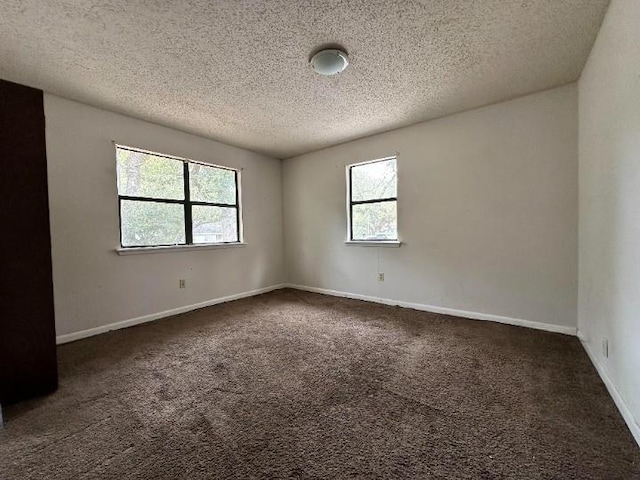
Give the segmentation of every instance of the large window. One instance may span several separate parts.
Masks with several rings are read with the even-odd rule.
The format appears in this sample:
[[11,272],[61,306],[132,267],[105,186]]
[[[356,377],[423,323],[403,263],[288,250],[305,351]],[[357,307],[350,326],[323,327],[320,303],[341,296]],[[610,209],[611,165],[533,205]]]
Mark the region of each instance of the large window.
[[116,149],[118,193],[119,197],[121,247],[165,246],[241,242],[241,220],[239,198],[239,171],[231,169],[199,163],[184,159],[117,145]]
[[349,227],[348,238],[352,241],[394,241],[398,240],[397,229],[397,161],[395,156],[348,166],[348,193]]

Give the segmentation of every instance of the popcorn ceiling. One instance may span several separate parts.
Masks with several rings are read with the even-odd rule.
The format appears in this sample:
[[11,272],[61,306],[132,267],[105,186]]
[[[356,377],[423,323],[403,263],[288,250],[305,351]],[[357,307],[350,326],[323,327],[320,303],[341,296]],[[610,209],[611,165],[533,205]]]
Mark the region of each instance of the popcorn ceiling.
[[[172,1],[76,0],[3,0],[0,18],[0,77],[113,111],[187,131],[280,158],[286,158],[342,142],[572,82],[578,79],[605,13],[609,0],[361,0],[307,1],[284,0],[244,1],[181,0]],[[350,53],[350,66],[340,74],[329,78],[315,74],[308,64],[309,55],[322,44],[340,44]]]

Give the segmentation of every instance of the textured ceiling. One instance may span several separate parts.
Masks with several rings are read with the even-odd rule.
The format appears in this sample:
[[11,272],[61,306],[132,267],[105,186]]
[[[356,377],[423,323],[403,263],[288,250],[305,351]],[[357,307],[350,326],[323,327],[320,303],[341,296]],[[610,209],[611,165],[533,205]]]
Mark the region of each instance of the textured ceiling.
[[[52,93],[275,156],[285,158],[341,142],[571,82],[578,79],[610,0],[383,0],[301,1],[291,0],[235,1],[189,0],[2,0],[0,19],[0,77],[43,89]],[[321,44],[341,44],[349,51],[351,63],[346,71],[334,77],[321,77],[308,66],[309,54]]]

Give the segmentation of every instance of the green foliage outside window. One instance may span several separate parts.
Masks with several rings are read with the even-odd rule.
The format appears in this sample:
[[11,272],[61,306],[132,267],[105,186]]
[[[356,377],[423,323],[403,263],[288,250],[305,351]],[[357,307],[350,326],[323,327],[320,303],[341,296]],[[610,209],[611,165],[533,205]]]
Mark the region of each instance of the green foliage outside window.
[[[121,234],[122,247],[186,244],[187,240],[186,229],[191,228],[192,243],[238,242],[238,212],[236,194],[236,171],[188,162],[190,199],[185,199],[185,184],[184,161],[127,148],[117,147],[118,192],[120,196],[136,198],[120,200]],[[230,206],[188,205],[192,216],[192,225],[185,228],[185,200]],[[144,201],[139,198],[155,199],[153,201]]]
[[397,165],[396,158],[350,166],[351,218],[351,240],[397,240]]

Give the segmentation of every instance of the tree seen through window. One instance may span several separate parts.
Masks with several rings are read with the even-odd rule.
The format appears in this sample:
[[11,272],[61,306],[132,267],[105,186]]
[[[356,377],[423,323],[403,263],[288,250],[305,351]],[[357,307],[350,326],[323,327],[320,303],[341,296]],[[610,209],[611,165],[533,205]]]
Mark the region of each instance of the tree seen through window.
[[117,146],[116,151],[120,212],[121,246],[129,247],[239,242],[238,171],[202,164],[125,147]]
[[395,157],[349,166],[349,195],[350,223],[349,240],[383,241],[397,240],[397,161]]

